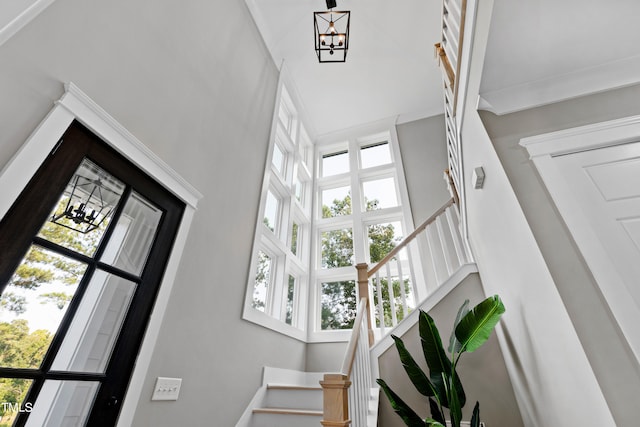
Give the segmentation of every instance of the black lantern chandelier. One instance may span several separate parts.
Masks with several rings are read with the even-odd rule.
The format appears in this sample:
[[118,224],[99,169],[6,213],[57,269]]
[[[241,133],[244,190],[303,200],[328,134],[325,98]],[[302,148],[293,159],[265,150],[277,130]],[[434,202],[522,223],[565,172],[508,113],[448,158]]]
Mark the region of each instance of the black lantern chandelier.
[[336,6],[336,0],[326,0],[328,11],[322,12],[314,12],[315,49],[319,62],[345,62],[348,50],[349,40],[350,11],[332,11]]
[[60,203],[65,207],[59,206],[58,211],[53,213],[51,221],[64,227],[86,234],[100,227],[111,215],[124,188],[123,184],[107,174],[91,162],[86,159],[68,184],[63,196],[63,201],[66,197],[66,203]]

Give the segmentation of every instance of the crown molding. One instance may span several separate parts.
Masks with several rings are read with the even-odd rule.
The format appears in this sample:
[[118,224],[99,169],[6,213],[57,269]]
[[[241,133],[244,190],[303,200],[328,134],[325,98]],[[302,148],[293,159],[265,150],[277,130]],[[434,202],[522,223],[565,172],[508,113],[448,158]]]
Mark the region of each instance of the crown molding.
[[[56,0],[34,0],[13,18],[8,21],[5,25],[0,28],[0,45],[4,44],[9,39]],[[0,7],[0,12],[1,14],[9,8],[8,4]]]
[[633,85],[640,83],[640,55],[606,63],[568,73],[493,91],[481,92],[478,108],[498,115],[502,115],[550,104],[587,95]]
[[186,203],[195,208],[202,195],[190,184],[110,115],[73,83],[65,83],[65,93],[55,104],[64,108],[74,115],[76,119],[93,131],[109,144],[113,146],[126,157],[159,181],[168,189]]

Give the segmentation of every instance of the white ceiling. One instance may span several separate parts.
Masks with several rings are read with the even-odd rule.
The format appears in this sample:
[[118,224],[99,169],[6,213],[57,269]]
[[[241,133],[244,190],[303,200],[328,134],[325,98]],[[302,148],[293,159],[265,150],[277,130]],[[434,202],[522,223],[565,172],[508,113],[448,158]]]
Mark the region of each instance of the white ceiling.
[[[365,0],[337,0],[337,10],[351,10],[351,39],[346,63],[320,64],[315,56],[313,34],[313,11],[326,10],[325,0],[245,0],[276,63],[284,62],[316,134],[320,135],[381,119],[399,116],[401,121],[442,113],[442,87],[440,71],[434,58],[433,44],[439,41],[442,0],[407,0],[399,1]],[[481,86],[481,107],[500,114],[640,82],[640,0],[537,0],[531,1],[495,0]]]
[[486,108],[500,114],[632,84],[640,83],[640,0],[542,0],[528,1],[494,0],[492,19],[482,79],[481,94],[486,102]]
[[319,63],[314,50],[313,11],[326,11],[326,0],[245,0],[277,65],[284,60],[285,66],[292,78],[317,136],[352,126],[400,115],[409,118],[433,115],[443,111],[441,75],[434,57],[433,45],[439,40],[441,5],[440,0],[406,0],[400,1],[366,0],[337,0],[336,10],[351,10],[351,17],[349,50],[345,63]]

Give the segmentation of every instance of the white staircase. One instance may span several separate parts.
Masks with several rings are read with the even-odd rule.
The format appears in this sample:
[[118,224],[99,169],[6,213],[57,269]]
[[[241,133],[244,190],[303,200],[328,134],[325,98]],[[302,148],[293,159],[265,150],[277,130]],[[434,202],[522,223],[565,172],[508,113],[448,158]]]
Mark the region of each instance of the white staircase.
[[278,384],[267,384],[262,406],[252,410],[252,418],[251,427],[296,427],[311,426],[318,427],[323,416],[322,405],[322,391],[321,386]]
[[[291,370],[265,367],[263,374],[263,382],[235,427],[320,427],[323,416],[323,399],[322,390],[319,383],[323,378],[324,373],[309,373]],[[371,389],[366,426],[362,425],[353,427],[375,427],[377,423],[378,399],[378,388]]]
[[253,399],[236,425],[236,427],[304,427],[309,426],[318,427],[323,417],[323,403],[322,390],[319,383],[323,378],[323,373],[309,373],[275,368],[265,367],[263,374],[263,383],[256,393]]

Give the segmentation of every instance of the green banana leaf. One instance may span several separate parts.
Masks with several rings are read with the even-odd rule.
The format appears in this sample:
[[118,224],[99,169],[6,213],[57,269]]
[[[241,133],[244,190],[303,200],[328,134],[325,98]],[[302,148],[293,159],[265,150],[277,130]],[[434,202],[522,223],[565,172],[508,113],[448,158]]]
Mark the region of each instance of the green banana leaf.
[[431,417],[434,420],[440,423],[444,424],[446,423],[444,415],[441,411],[440,407],[436,401],[430,397],[428,398],[429,402]]
[[472,416],[470,424],[470,427],[480,427],[479,403],[480,402],[476,402],[475,406],[474,407]]
[[403,366],[409,378],[419,393],[425,396],[435,396],[436,390],[433,384],[429,380],[427,376],[414,359],[406,348],[401,338],[394,335],[391,335],[394,341]]
[[467,298],[460,307],[456,316],[453,329],[450,336],[450,341],[448,349],[449,353],[453,354],[455,353],[459,353],[462,347],[462,343],[458,341],[455,335],[455,329],[461,320],[469,311],[469,301]]
[[449,408],[450,416],[452,427],[460,427],[460,422],[462,418],[462,407],[464,406],[464,402],[461,402],[459,395],[455,390],[449,390]]
[[460,405],[464,406],[466,398],[462,384],[457,374],[454,375],[452,365],[444,350],[438,329],[432,317],[427,313],[421,310],[419,318],[419,330],[424,356],[430,372],[430,377],[431,382],[435,388],[438,399],[443,406],[450,408],[448,385],[452,376],[455,376],[455,390]]
[[455,329],[455,334],[457,339],[462,345],[461,352],[473,352],[484,344],[488,339],[492,331],[505,311],[505,307],[497,294],[486,299],[477,305],[469,312],[464,316]]
[[426,423],[387,385],[385,381],[381,379],[377,379],[376,382],[380,385],[394,410],[402,419],[408,427],[425,427]]

